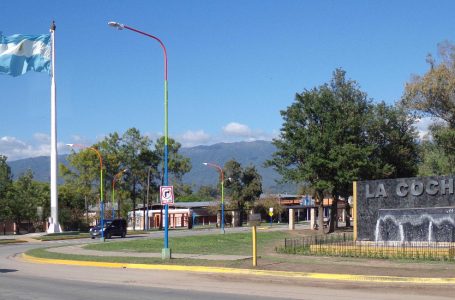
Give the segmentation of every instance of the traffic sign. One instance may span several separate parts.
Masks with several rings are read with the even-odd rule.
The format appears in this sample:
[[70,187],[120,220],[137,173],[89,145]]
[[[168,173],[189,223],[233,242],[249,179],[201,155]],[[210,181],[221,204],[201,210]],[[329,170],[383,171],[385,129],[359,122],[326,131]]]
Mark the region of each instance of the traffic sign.
[[173,186],[160,186],[160,194],[161,204],[163,205],[171,203],[174,203],[174,195]]

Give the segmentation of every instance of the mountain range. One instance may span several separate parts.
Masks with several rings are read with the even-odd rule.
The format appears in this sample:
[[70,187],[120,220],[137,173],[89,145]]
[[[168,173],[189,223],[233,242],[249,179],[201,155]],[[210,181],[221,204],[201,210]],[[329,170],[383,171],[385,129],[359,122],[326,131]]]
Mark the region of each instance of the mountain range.
[[[264,162],[272,157],[272,155],[276,150],[275,146],[270,141],[254,141],[250,142],[220,143],[207,146],[183,147],[180,149],[179,153],[186,157],[190,158],[192,166],[192,170],[183,177],[183,182],[192,186],[195,192],[201,185],[215,185],[218,180],[218,175],[216,170],[203,165],[204,162],[214,163],[223,166],[228,160],[235,159],[244,167],[251,165],[255,166],[258,172],[262,177],[263,189],[264,193],[296,193],[298,187],[294,184],[281,184],[277,183],[282,177],[272,168],[264,168]],[[50,173],[50,158],[47,156],[36,157],[23,159],[8,162],[14,178],[16,179],[29,168],[33,171],[35,180],[45,182],[49,181]],[[67,155],[58,155],[58,163],[62,163],[67,164]]]

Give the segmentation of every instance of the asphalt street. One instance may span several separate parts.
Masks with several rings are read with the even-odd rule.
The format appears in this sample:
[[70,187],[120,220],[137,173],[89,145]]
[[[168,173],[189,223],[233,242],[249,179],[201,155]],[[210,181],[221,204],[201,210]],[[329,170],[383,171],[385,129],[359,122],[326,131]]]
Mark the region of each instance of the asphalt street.
[[394,300],[399,299],[435,299],[453,299],[455,286],[401,284],[345,282],[299,279],[279,278],[226,274],[194,273],[178,271],[126,269],[39,264],[22,261],[20,254],[31,248],[55,245],[84,243],[91,242],[89,238],[83,240],[5,245],[0,245],[0,299],[119,299],[312,299],[316,300],[325,299],[367,299],[371,300],[380,299]]

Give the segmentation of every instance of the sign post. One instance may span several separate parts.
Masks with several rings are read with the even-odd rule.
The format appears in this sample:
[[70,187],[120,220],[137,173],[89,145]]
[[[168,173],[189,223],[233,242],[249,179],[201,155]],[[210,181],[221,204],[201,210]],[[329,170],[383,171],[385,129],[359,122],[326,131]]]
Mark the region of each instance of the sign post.
[[270,223],[270,227],[272,227],[272,223],[273,217],[272,219],[273,215],[273,207],[270,207],[269,209]]
[[250,214],[248,222],[249,224],[252,228],[252,241],[253,267],[256,267],[257,265],[257,236],[256,231],[257,225],[259,225],[261,220],[261,215],[259,214]]
[[162,250],[162,259],[169,259],[171,258],[171,254],[170,249],[168,246],[168,234],[169,222],[168,211],[169,203],[174,203],[174,195],[173,186],[160,186],[160,194],[161,204],[166,206],[165,207],[165,211],[164,222],[165,233],[164,237],[165,237],[164,243],[165,247]]

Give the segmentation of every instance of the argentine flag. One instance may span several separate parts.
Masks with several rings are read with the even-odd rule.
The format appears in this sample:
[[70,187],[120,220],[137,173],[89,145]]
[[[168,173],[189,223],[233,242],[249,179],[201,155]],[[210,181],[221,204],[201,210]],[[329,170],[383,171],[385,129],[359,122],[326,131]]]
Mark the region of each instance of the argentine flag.
[[49,72],[51,65],[51,41],[50,34],[36,35],[29,35],[17,34],[10,36],[2,36],[0,33],[0,73],[1,73],[13,76],[18,76],[24,74],[29,71],[42,72]]

